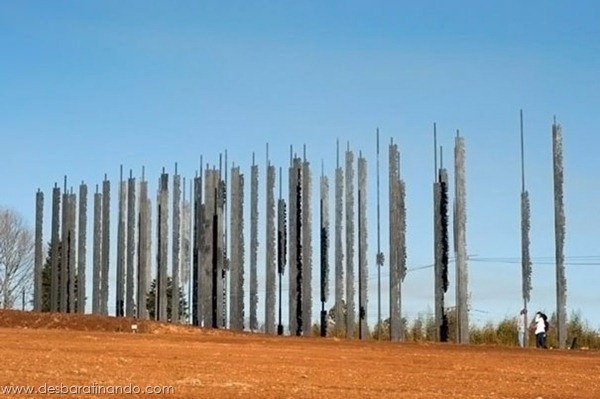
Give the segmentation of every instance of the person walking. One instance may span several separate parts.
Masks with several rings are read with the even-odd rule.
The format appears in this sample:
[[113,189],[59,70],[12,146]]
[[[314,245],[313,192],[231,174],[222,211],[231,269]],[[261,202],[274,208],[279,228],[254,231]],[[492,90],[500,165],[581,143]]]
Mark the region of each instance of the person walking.
[[526,310],[522,309],[519,314],[517,320],[517,329],[518,341],[519,345],[521,348],[525,347],[526,341],[526,335],[527,331],[526,326]]
[[533,325],[535,329],[536,343],[536,348],[541,348],[546,349],[546,323],[545,319],[540,311],[538,311],[533,321]]

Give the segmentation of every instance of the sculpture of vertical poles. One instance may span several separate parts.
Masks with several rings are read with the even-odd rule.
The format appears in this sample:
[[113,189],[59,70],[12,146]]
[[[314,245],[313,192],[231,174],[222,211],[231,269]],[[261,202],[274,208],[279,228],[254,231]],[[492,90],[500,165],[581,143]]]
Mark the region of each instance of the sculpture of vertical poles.
[[33,308],[35,312],[42,312],[42,280],[43,256],[43,217],[44,195],[42,191],[38,189],[36,196],[36,213],[35,235],[34,270],[34,304]]
[[304,326],[303,333],[306,337],[311,334],[312,314],[312,221],[312,208],[311,204],[312,192],[312,173],[310,168],[310,164],[306,157],[306,146],[304,146],[302,168],[302,257],[303,274],[302,278],[303,326]]
[[126,250],[126,227],[127,187],[126,183],[123,179],[123,167],[121,164],[120,169],[119,190],[118,213],[117,248],[116,293],[115,312],[117,317],[123,317],[125,313],[125,272]]
[[111,190],[110,183],[105,173],[103,184],[102,197],[102,233],[101,256],[102,265],[101,274],[101,299],[100,304],[101,314],[108,315],[109,272],[110,264],[110,188]]
[[71,192],[68,196],[68,234],[67,232],[68,240],[68,258],[67,262],[68,268],[68,301],[67,310],[69,313],[73,313],[77,310],[76,300],[78,286],[76,291],[77,267],[77,259],[76,250],[77,246],[76,219],[76,211],[77,203],[76,194],[73,193],[71,188]]
[[460,136],[457,130],[457,135],[455,141],[455,231],[456,260],[457,280],[457,335],[458,343],[469,344],[468,301],[468,280],[466,238],[466,194],[465,171],[465,147],[464,138]]
[[337,142],[336,157],[335,184],[335,277],[335,328],[336,336],[341,335],[345,330],[344,291],[344,246],[343,233],[344,211],[344,171],[339,162],[339,141]]
[[250,284],[250,331],[258,331],[258,320],[257,315],[258,295],[257,255],[259,242],[258,241],[258,165],[255,164],[254,153],[253,155],[251,171],[250,204]]
[[60,285],[60,270],[59,272],[60,263],[59,259],[60,255],[60,238],[59,234],[60,224],[60,204],[61,198],[60,189],[56,183],[53,189],[52,202],[51,240],[51,272],[50,305],[50,312],[57,312],[59,309]]
[[173,210],[172,229],[172,266],[171,307],[171,321],[177,324],[180,320],[179,308],[180,298],[179,294],[180,278],[180,263],[181,241],[181,177],[177,171],[177,164],[175,164],[175,173],[173,177],[173,199],[172,206]]
[[555,251],[556,273],[557,305],[557,338],[560,349],[565,348],[567,335],[566,322],[567,318],[566,311],[566,295],[567,285],[564,261],[564,247],[566,230],[565,226],[566,224],[564,208],[563,186],[564,182],[563,153],[562,127],[554,121],[552,128],[553,154],[554,196],[554,202],[555,210],[554,214],[555,224]]
[[448,237],[448,180],[447,171],[443,166],[443,162],[440,162],[440,167],[438,170],[437,161],[437,139],[436,124],[434,124],[434,160],[436,179],[434,185],[434,288],[435,312],[436,340],[440,342],[447,342],[448,338],[448,319],[445,312],[444,301],[444,297],[449,285],[448,276],[448,254],[449,250]]
[[[527,312],[532,286],[531,281],[532,267],[530,253],[530,232],[531,220],[529,195],[525,187],[524,147],[523,116],[523,111],[520,110],[521,156],[521,181],[522,185],[521,190],[521,247],[522,257],[521,261],[522,265],[522,293],[525,315],[523,315],[527,321]],[[525,334],[525,346],[527,346],[528,338],[529,334]]]
[[322,169],[320,184],[320,287],[321,315],[320,319],[321,329],[320,334],[323,338],[327,336],[327,312],[325,306],[328,299],[329,291],[329,228],[329,183],[327,177]]
[[230,282],[231,286],[230,293],[230,328],[241,332],[244,328],[244,235],[243,231],[244,221],[243,211],[244,189],[244,177],[240,172],[240,168],[233,165],[231,172],[231,217],[230,221],[231,247],[231,277]]
[[157,197],[158,204],[157,213],[158,217],[157,224],[157,248],[158,252],[157,257],[156,299],[155,314],[155,319],[161,321],[167,321],[168,317],[167,300],[167,269],[168,263],[167,259],[168,249],[168,175],[163,169],[159,180],[158,199]]
[[266,227],[265,247],[266,273],[265,319],[265,332],[268,334],[275,334],[275,312],[276,290],[276,256],[275,243],[276,239],[275,230],[275,201],[274,194],[276,173],[275,166],[270,163],[268,156],[268,146],[267,144],[266,193],[266,219],[265,223]]
[[285,270],[287,250],[287,216],[286,203],[282,196],[282,175],[283,177],[282,168],[280,168],[279,179],[279,191],[277,229],[277,264],[278,268],[279,290],[278,322],[277,333],[279,335],[283,335],[284,331],[282,316],[282,304],[283,300],[282,293],[282,281]]
[[358,266],[360,274],[359,279],[360,288],[359,293],[360,298],[358,307],[359,313],[359,333],[361,339],[367,337],[369,330],[367,321],[368,317],[368,260],[367,255],[368,247],[367,240],[368,236],[367,227],[367,191],[366,187],[367,181],[367,163],[365,158],[360,154],[357,162],[358,186],[359,197],[358,198],[358,207],[359,215],[358,219],[359,241],[359,259]]
[[346,183],[345,188],[346,202],[345,200],[346,220],[346,299],[347,310],[346,329],[346,337],[350,338],[354,336],[355,326],[355,284],[354,280],[355,276],[354,269],[354,237],[355,239],[354,225],[354,155],[348,144],[345,161],[346,170],[345,175]]
[[101,291],[102,287],[101,283],[102,279],[102,210],[102,194],[99,190],[98,184],[96,187],[96,191],[94,195],[94,201],[93,250],[93,257],[92,261],[93,265],[92,294],[92,314],[100,314],[102,310],[101,307],[102,295]]
[[137,317],[141,319],[149,319],[147,304],[147,296],[149,281],[148,275],[151,269],[150,243],[151,237],[151,222],[150,218],[151,210],[151,205],[148,196],[148,185],[145,179],[144,169],[142,169],[142,177],[140,182],[138,207],[139,217],[138,246],[139,250],[138,255],[137,282]]
[[[128,317],[134,317],[135,313],[135,300],[134,283],[135,279],[134,272],[135,266],[134,264],[136,248],[136,211],[135,207],[136,201],[136,182],[130,169],[130,175],[127,184],[127,225],[126,229],[127,233],[127,237],[126,278],[126,304],[125,315]],[[142,306],[145,302],[138,302],[138,306]]]
[[68,296],[69,292],[68,279],[69,275],[68,264],[69,248],[68,241],[69,225],[68,221],[69,207],[69,194],[67,191],[67,177],[65,176],[62,196],[61,223],[61,238],[60,271],[60,277],[59,282],[60,286],[59,299],[59,311],[65,313],[68,311]]
[[86,256],[87,234],[87,201],[88,189],[86,184],[82,181],[79,188],[79,204],[78,227],[79,238],[78,236],[77,263],[77,313],[85,313],[86,301]]

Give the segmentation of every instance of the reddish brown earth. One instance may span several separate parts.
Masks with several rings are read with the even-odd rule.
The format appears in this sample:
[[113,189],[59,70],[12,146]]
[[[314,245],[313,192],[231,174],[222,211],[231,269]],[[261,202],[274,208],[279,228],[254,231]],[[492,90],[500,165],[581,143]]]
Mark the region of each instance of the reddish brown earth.
[[143,389],[149,385],[173,386],[175,393],[155,395],[146,394],[98,395],[90,394],[52,395],[0,393],[0,397],[28,398],[57,397],[69,398],[122,397],[223,398],[243,397],[254,398],[533,398],[600,398],[600,353],[584,351],[537,350],[487,346],[462,346],[447,344],[368,342],[313,338],[272,337],[256,334],[239,334],[146,322],[140,325],[140,333],[130,333],[131,320],[103,317],[29,313],[0,311],[0,386],[50,386],[103,387],[136,385]]

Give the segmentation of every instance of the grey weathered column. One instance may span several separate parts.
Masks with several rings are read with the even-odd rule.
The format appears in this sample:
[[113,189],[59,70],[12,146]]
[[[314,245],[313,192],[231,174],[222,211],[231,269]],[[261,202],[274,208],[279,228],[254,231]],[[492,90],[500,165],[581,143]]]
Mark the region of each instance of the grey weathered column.
[[131,170],[130,171],[130,176],[127,183],[127,225],[126,229],[127,233],[127,240],[126,271],[125,275],[126,279],[125,302],[125,315],[130,318],[135,316],[135,300],[136,296],[134,281],[135,283],[135,276],[134,272],[136,268],[135,262],[136,244],[136,181]]
[[156,294],[155,319],[164,322],[168,320],[167,295],[168,239],[168,174],[163,171],[160,177],[159,181],[157,217],[157,250],[158,248],[157,263]]
[[564,179],[562,127],[554,121],[552,128],[553,156],[554,208],[555,232],[555,251],[556,273],[557,307],[557,337],[559,348],[563,349],[566,347],[567,333],[567,324],[566,299],[567,284],[564,261],[564,247],[566,231],[566,221],[564,207],[563,189]]
[[327,326],[328,320],[327,315],[326,304],[329,294],[329,238],[330,234],[329,209],[329,182],[327,176],[322,172],[320,183],[320,290],[321,312],[320,318],[321,332],[322,337],[327,337]]
[[288,252],[289,256],[288,279],[288,313],[289,329],[290,335],[294,334],[296,327],[296,317],[295,313],[296,305],[296,240],[296,207],[297,209],[296,198],[297,174],[294,165],[294,159],[290,153],[290,165],[288,171],[288,196],[289,212],[288,235],[289,239],[288,241],[289,247]]
[[148,196],[148,184],[142,171],[142,178],[140,182],[138,207],[139,217],[138,246],[137,287],[137,317],[141,319],[149,319],[147,307],[147,295],[149,287],[149,282],[148,275],[151,269],[150,241],[151,239],[151,223],[150,218],[151,208]]
[[258,166],[254,162],[254,154],[253,157],[253,163],[251,168],[250,207],[250,331],[258,331],[258,320],[257,316],[258,296],[257,252],[259,244],[258,239]]
[[100,304],[101,310],[101,314],[108,315],[109,278],[110,262],[110,182],[105,174],[105,177],[103,182],[102,199],[102,246],[101,250],[102,254],[101,289],[102,298]]
[[102,194],[98,190],[98,185],[96,185],[96,191],[94,195],[94,207],[93,244],[93,261],[92,298],[92,314],[101,314],[101,306],[102,294],[101,289],[102,263]]
[[303,260],[304,262],[303,255],[303,203],[302,199],[303,187],[302,166],[300,158],[295,159],[295,168],[297,172],[296,185],[296,212],[295,216],[296,220],[296,242],[295,277],[296,307],[295,311],[296,317],[296,325],[295,336],[302,336],[305,330],[303,312],[304,308],[303,303]]
[[265,247],[266,278],[265,309],[265,332],[268,334],[275,334],[276,330],[275,325],[276,287],[276,257],[275,242],[276,238],[275,229],[275,194],[274,194],[276,174],[275,167],[267,160],[266,179],[266,217],[265,224],[266,228]]
[[338,144],[336,160],[335,181],[335,272],[335,327],[336,335],[339,336],[346,331],[344,304],[345,283],[344,276],[344,248],[345,242],[343,236],[344,212],[344,171],[339,162],[339,142]]
[[234,166],[231,171],[231,233],[231,277],[230,282],[231,286],[230,293],[230,328],[234,330],[242,331],[244,327],[244,233],[243,229],[244,223],[243,209],[244,191],[244,177],[240,172],[240,168]]
[[82,182],[79,188],[79,203],[78,226],[78,238],[77,261],[77,313],[85,313],[86,303],[86,258],[87,236],[87,207],[88,189],[86,184]]
[[199,176],[196,176],[193,181],[193,205],[194,209],[193,224],[193,244],[192,267],[192,290],[193,294],[192,301],[192,324],[196,326],[201,326],[203,321],[203,292],[201,284],[202,278],[202,265],[201,260],[203,252],[204,242],[204,238],[202,233],[204,226],[204,206],[202,202],[202,171]]
[[346,337],[350,338],[354,337],[355,327],[355,291],[354,252],[354,239],[355,239],[354,224],[354,155],[348,146],[345,156],[345,180],[346,178],[345,190],[346,202],[345,200],[346,233],[346,301],[347,308],[346,331]]
[[[528,305],[532,288],[531,280],[532,270],[532,266],[530,254],[530,236],[531,216],[529,194],[525,187],[524,142],[523,119],[523,111],[520,109],[520,119],[521,161],[521,180],[522,186],[520,200],[521,198],[521,246],[522,286],[522,291],[523,307],[525,320],[527,320],[528,309]],[[525,346],[528,346],[528,342],[529,334],[524,334],[525,342]]]
[[50,312],[56,312],[59,310],[60,288],[60,237],[59,233],[60,227],[60,215],[61,193],[60,188],[55,184],[53,189],[52,202],[51,241],[51,275],[50,298]]
[[[188,307],[191,306],[192,300],[192,294],[190,288],[191,254],[191,202],[190,200],[191,196],[186,195],[186,189],[187,187],[185,178],[183,178],[182,185],[182,206],[181,237],[181,285],[184,287],[188,287],[187,301]],[[187,322],[189,323],[189,318]]]
[[389,251],[390,257],[389,261],[390,273],[390,339],[394,341],[404,340],[405,330],[402,320],[402,282],[406,273],[405,226],[404,193],[404,185],[400,178],[399,161],[400,163],[399,153],[397,145],[392,142],[389,147],[389,197],[390,217],[389,228],[390,246]]
[[201,267],[200,287],[202,302],[202,321],[204,327],[212,327],[212,302],[213,282],[212,273],[213,267],[212,263],[213,259],[213,217],[215,213],[215,184],[214,171],[210,170],[207,168],[204,173],[204,199],[203,214],[201,236],[202,240]]
[[71,192],[68,197],[68,264],[68,309],[67,307],[69,313],[73,313],[77,310],[76,303],[77,292],[76,289],[77,267],[77,242],[76,219],[76,213],[77,201],[76,194]]
[[123,317],[125,313],[125,273],[126,251],[127,251],[126,244],[127,234],[126,230],[127,198],[127,184],[123,179],[123,168],[121,164],[120,171],[119,190],[118,213],[117,247],[116,282],[115,311],[116,317]]
[[205,206],[203,243],[201,260],[202,264],[202,271],[200,280],[203,305],[203,325],[206,327],[218,327],[220,318],[219,307],[219,303],[221,303],[220,294],[218,283],[221,279],[218,268],[218,244],[219,240],[218,217],[218,197],[217,193],[219,185],[219,175],[217,169],[207,169],[205,172]]
[[312,174],[310,164],[306,158],[306,149],[304,149],[304,153],[302,165],[302,258],[303,274],[302,279],[303,285],[302,289],[303,315],[303,335],[310,336],[312,332],[312,256],[312,208],[311,204],[312,192]]
[[282,313],[283,303],[283,294],[282,290],[283,282],[283,276],[285,272],[287,253],[287,208],[285,200],[282,197],[283,187],[283,171],[280,167],[279,176],[279,191],[277,229],[277,257],[279,297],[278,312],[278,318],[277,335],[284,335],[283,317]]
[[69,207],[69,195],[67,191],[67,179],[65,175],[62,198],[61,221],[61,234],[60,267],[59,284],[60,288],[59,295],[59,311],[65,313],[68,311],[68,300],[69,288],[68,281],[69,273],[68,264],[69,248],[68,241],[69,225],[68,221]]
[[173,201],[172,206],[173,210],[172,247],[172,285],[171,304],[172,314],[171,321],[177,324],[180,320],[179,309],[180,295],[179,297],[180,277],[180,266],[181,244],[181,178],[177,171],[177,164],[175,167],[175,173],[173,177]]
[[459,343],[469,344],[468,291],[468,278],[467,261],[466,238],[466,194],[465,171],[465,151],[464,138],[459,136],[457,131],[457,136],[455,140],[455,229],[456,265],[457,287],[456,291],[457,295],[457,339]]
[[44,260],[43,253],[43,218],[44,196],[43,192],[38,189],[36,196],[36,210],[35,241],[34,270],[34,312],[42,312],[42,273]]
[[359,216],[358,220],[359,240],[359,264],[358,264],[360,275],[360,293],[359,291],[360,299],[358,308],[359,316],[360,337],[365,338],[369,336],[368,318],[368,259],[367,254],[368,250],[367,211],[367,163],[365,158],[360,154],[357,164],[358,184],[358,190],[360,194],[358,201]]

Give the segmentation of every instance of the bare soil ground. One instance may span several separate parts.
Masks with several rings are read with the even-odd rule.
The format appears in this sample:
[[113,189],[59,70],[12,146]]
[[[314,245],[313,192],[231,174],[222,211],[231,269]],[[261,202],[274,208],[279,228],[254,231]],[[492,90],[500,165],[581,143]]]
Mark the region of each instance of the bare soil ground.
[[[124,397],[221,398],[245,397],[252,398],[530,398],[535,399],[600,398],[600,352],[522,349],[490,346],[463,346],[447,344],[401,343],[312,338],[272,337],[263,335],[199,329],[148,322],[140,323],[140,333],[131,333],[132,320],[103,317],[0,311],[0,386],[65,386],[140,386],[173,386],[175,392],[152,395],[146,393],[122,395],[90,394],[49,395],[66,398]],[[47,395],[0,392],[0,398],[41,398]]]

